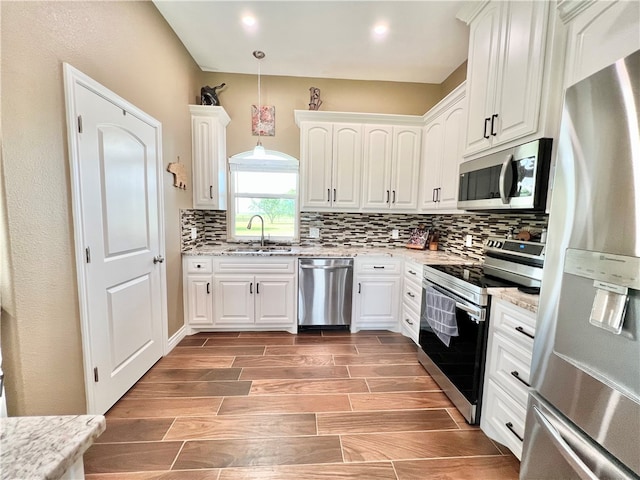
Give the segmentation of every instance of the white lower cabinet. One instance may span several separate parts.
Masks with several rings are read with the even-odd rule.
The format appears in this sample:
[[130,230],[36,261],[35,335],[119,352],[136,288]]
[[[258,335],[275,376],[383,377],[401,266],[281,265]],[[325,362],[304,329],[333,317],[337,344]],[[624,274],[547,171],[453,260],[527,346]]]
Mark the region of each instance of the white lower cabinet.
[[521,458],[524,434],[527,401],[529,392],[531,359],[536,322],[536,314],[514,305],[509,302],[493,298],[492,302],[483,396],[481,422],[481,429],[491,438],[510,448],[517,458]]
[[[295,258],[289,257],[242,258],[234,257],[184,257],[184,273],[185,318],[188,335],[199,331],[274,330],[285,330],[293,333],[297,332],[296,309],[296,289]],[[201,271],[208,270],[208,275]]]
[[421,284],[423,265],[408,259],[404,263],[404,269],[402,295],[402,306],[400,320],[400,332],[404,335],[410,338],[417,344],[419,343],[420,319],[422,292],[422,288]]
[[402,261],[398,259],[389,257],[356,257],[355,262],[353,315],[351,331],[356,332],[362,329],[385,330],[398,331],[398,319],[400,302],[401,270]]

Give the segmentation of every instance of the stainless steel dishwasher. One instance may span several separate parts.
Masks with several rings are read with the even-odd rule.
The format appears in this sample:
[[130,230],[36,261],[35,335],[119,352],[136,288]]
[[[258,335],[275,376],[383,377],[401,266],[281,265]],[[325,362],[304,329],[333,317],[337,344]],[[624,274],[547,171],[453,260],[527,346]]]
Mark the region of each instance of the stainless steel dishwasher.
[[352,308],[353,268],[353,258],[300,258],[299,263],[299,278],[298,325],[303,326],[327,326],[350,325]]

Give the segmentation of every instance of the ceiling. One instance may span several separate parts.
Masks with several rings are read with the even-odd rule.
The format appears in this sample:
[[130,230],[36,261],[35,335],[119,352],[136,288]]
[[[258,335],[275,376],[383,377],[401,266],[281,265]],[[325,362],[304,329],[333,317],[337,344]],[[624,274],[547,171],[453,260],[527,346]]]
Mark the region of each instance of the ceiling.
[[[253,50],[263,50],[267,56],[260,62],[261,73],[267,75],[428,83],[442,83],[468,56],[468,27],[455,17],[465,2],[459,1],[253,1],[205,1],[153,0],[155,4],[203,71],[257,74],[258,62],[252,55]],[[388,27],[387,34],[375,34],[372,29],[379,23]],[[248,14],[256,18],[253,26],[243,25],[242,18]]]

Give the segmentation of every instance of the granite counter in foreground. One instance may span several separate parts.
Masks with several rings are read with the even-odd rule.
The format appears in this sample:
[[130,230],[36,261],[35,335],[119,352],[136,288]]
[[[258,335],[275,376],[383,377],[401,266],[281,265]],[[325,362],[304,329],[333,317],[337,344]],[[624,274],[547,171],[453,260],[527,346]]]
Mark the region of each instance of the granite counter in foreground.
[[534,313],[537,313],[539,299],[539,295],[528,294],[520,291],[515,288],[488,288],[488,293],[493,296],[507,301],[517,306],[521,307]]
[[45,416],[0,418],[0,479],[39,479],[52,480],[59,479],[79,461],[81,462],[84,453],[106,428],[105,418],[101,415],[78,415],[74,416]]

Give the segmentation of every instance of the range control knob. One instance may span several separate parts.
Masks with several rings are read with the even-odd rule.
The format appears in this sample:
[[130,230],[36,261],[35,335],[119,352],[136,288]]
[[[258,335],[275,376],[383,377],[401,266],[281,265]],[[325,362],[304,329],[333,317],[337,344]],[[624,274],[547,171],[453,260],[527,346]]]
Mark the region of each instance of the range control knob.
[[503,244],[504,243],[500,241],[496,241],[495,243],[495,247],[497,248],[501,248]]
[[487,245],[488,247],[492,247],[494,243],[493,240],[487,240]]

